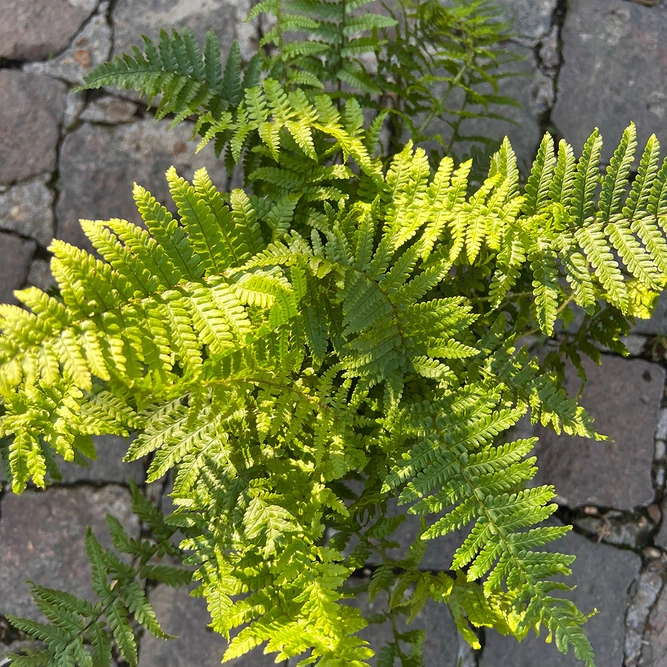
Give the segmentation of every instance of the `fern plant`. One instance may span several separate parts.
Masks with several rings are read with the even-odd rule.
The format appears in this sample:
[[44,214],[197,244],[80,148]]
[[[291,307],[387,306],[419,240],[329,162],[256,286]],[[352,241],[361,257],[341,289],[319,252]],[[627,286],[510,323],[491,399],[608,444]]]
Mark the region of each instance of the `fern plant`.
[[[172,474],[175,511],[163,520],[134,492],[136,509],[155,534],[153,540],[133,540],[111,519],[115,548],[131,557],[131,565],[87,537],[97,604],[37,586],[32,590],[48,623],[12,618],[16,627],[46,642],[46,650],[14,659],[20,667],[109,665],[111,643],[130,665],[135,665],[134,626],[163,635],[137,581],[200,582],[195,594],[206,598],[213,628],[229,640],[225,661],[257,648],[302,665],[363,667],[377,654],[381,665],[422,665],[423,634],[398,630],[397,616],[412,620],[429,600],[449,605],[462,636],[479,647],[475,628],[488,627],[521,639],[533,628],[590,667],[595,658],[582,626],[588,617],[561,594],[573,557],[541,549],[570,529],[543,524],[555,511],[553,487],[535,485],[534,439],[512,440],[511,428],[524,415],[558,432],[599,439],[587,413],[563,391],[559,365],[568,356],[581,368],[580,354],[597,355],[596,341],[622,348],[617,338],[636,317],[646,317],[667,280],[667,161],[660,166],[658,141],[650,138],[631,186],[629,180],[636,149],[635,127],[629,126],[604,176],[600,172],[601,137],[595,132],[577,160],[570,145],[545,136],[525,187],[521,184],[515,156],[507,139],[494,156],[482,185],[470,182],[471,164],[445,156],[433,167],[424,149],[409,142],[393,156],[377,151],[386,112],[365,123],[362,100],[267,77],[259,84],[252,64],[244,74],[233,49],[224,76],[214,46],[197,52],[189,35],[175,35],[91,73],[89,86],[123,82],[162,98],[159,114],[173,113],[175,122],[194,114],[203,144],[214,142],[232,166],[242,161],[247,187],[220,193],[202,168],[190,183],[170,169],[167,178],[176,216],[138,184],[133,192],[143,227],[119,219],[80,221],[96,256],[57,240],[49,247],[58,290],[47,294],[34,287],[16,293],[24,307],[0,306],[0,449],[14,493],[57,476],[57,461],[93,456],[92,434],[134,435],[125,460],[148,458],[147,483]],[[421,532],[405,554],[393,558],[386,553],[405,514],[390,518],[386,509],[390,498],[423,519]],[[574,307],[585,313],[577,331],[565,330],[558,354],[542,362],[522,344],[527,334],[552,335],[559,321],[569,324]],[[448,572],[435,574],[420,567],[426,543],[456,531],[463,533]],[[395,637],[385,646],[371,646],[358,635],[369,621],[391,623]],[[372,598],[386,590],[387,605],[368,620],[349,602],[363,591]],[[350,578],[373,554],[380,561],[367,588],[351,588]],[[189,571],[165,569],[154,557],[178,556]],[[176,529],[183,537],[178,550],[169,542]]]

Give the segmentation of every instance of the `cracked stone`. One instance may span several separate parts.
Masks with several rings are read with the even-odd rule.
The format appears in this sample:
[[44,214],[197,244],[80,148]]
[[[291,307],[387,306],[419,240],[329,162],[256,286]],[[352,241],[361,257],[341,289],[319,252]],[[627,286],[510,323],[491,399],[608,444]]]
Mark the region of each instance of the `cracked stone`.
[[111,124],[126,123],[131,121],[136,117],[137,108],[134,104],[126,100],[111,96],[104,96],[90,102],[79,118],[84,121],[97,122]]
[[[639,574],[642,560],[632,552],[592,542],[581,535],[572,533],[544,549],[577,555],[572,567],[573,575],[567,578],[568,585],[576,584],[576,588],[567,594],[584,613],[589,613],[596,607],[599,612],[589,620],[585,627],[596,654],[596,664],[612,667],[620,667],[623,663],[625,614],[629,599],[629,591]],[[485,646],[478,667],[495,667],[507,665],[514,667],[570,667],[576,663],[571,652],[566,656],[558,652],[554,645],[544,643],[544,634],[538,639],[532,632],[520,643],[510,637],[504,637],[494,632],[487,632]]]
[[0,561],[4,565],[0,569],[0,614],[34,615],[36,610],[25,581],[29,579],[41,584],[64,589],[76,595],[91,598],[90,571],[84,543],[86,528],[89,524],[98,538],[106,546],[112,544],[106,527],[105,516],[107,512],[117,517],[132,536],[138,536],[138,521],[131,511],[131,498],[127,490],[113,486],[107,486],[99,489],[85,488],[51,488],[44,492],[25,491],[20,497],[9,493],[2,500],[2,520],[0,524]]
[[100,219],[123,218],[136,223],[141,222],[132,197],[133,182],[135,181],[149,190],[160,201],[173,211],[164,174],[171,165],[175,165],[180,175],[191,179],[196,168],[207,167],[212,180],[220,189],[224,189],[227,182],[224,166],[215,156],[211,146],[195,156],[196,143],[189,141],[193,126],[184,122],[172,130],[168,130],[168,122],[154,123],[150,118],[133,123],[111,126],[85,124],[67,136],[62,145],[60,163],[62,190],[56,211],[58,237],[81,247],[91,248],[78,223],[78,219]]
[[36,242],[22,239],[12,234],[0,232],[0,303],[17,303],[13,295],[14,290],[19,289],[24,283],[28,274],[30,263],[36,247]]
[[43,246],[47,246],[53,238],[54,230],[53,202],[55,197],[46,184],[48,177],[39,177],[34,179],[0,191],[0,230],[9,231],[34,239]]
[[85,94],[83,91],[79,92],[68,91],[63,123],[63,129],[69,131],[74,126],[78,119],[80,114],[85,106]]
[[[541,429],[539,446],[537,451],[539,471],[537,477],[539,483],[553,484],[563,503],[571,507],[594,505],[622,510],[651,504],[654,494],[651,477],[654,449],[654,439],[666,374],[660,366],[642,360],[603,356],[601,368],[586,358],[583,365],[588,376],[588,382],[580,402],[596,420],[595,429],[609,437],[611,441],[596,441],[578,437],[558,436],[551,430]],[[576,395],[580,382],[573,367],[567,366],[566,386],[569,396]]]
[[495,3],[505,10],[513,20],[512,31],[523,37],[537,38],[548,33],[551,27],[552,16],[557,6],[558,0],[500,0]]
[[[222,636],[212,631],[208,626],[210,619],[205,600],[188,596],[188,590],[170,588],[164,585],[159,585],[149,593],[149,599],[155,610],[158,620],[166,632],[178,635],[177,639],[166,642],[146,633],[141,643],[141,667],[162,667],[167,664],[171,667],[217,667],[220,663],[227,644]],[[274,657],[263,655],[261,647],[244,656],[227,662],[230,667],[267,667],[276,665]]]
[[543,40],[540,46],[539,53],[542,66],[548,73],[553,74],[557,71],[561,61],[559,39],[559,28],[555,26]]
[[622,0],[569,0],[563,32],[563,65],[560,71],[558,100],[551,118],[562,135],[580,152],[584,142],[595,127],[599,127],[605,141],[602,158],[604,162],[609,160],[626,126],[633,120],[637,126],[639,145],[643,146],[651,133],[655,132],[664,144],[667,139],[667,59],[662,56],[664,39],[667,28],[667,13]]
[[[641,647],[641,657],[637,663],[638,667],[667,667],[667,592],[664,585],[648,617],[648,621],[645,625],[645,630]],[[635,667],[632,663],[628,667]]]
[[239,40],[242,56],[246,61],[256,52],[258,36],[255,26],[244,22],[253,3],[249,0],[172,0],[145,0],[139,3],[134,0],[119,0],[114,6],[112,12],[112,23],[114,31],[114,54],[128,52],[133,45],[142,46],[140,35],[144,34],[156,41],[162,28],[170,32],[173,28],[179,31],[186,27],[192,31],[200,44],[204,42],[206,32],[211,29],[218,36],[224,54],[235,39]]
[[646,345],[647,339],[644,337],[632,334],[627,336],[623,336],[619,339],[625,346],[631,356],[639,356],[642,352],[645,345]]
[[534,75],[531,90],[531,109],[539,115],[546,113],[552,108],[555,100],[554,80],[538,71]]
[[9,184],[28,179],[41,173],[54,170],[56,162],[56,148],[59,137],[59,126],[63,119],[66,88],[62,83],[46,77],[17,70],[0,70],[0,89],[2,93],[0,100],[0,152],[2,156],[0,163],[0,184]]
[[59,56],[43,63],[32,63],[25,66],[23,70],[44,74],[76,84],[83,84],[83,78],[91,69],[108,60],[111,50],[112,33],[105,16],[96,14],[86,25],[73,41],[70,47]]
[[66,48],[83,23],[95,9],[98,0],[4,0],[0,5],[0,57],[12,60],[35,60],[50,57]]
[[637,583],[637,588],[628,607],[625,626],[625,662],[624,667],[637,667],[643,647],[643,637],[646,630],[649,613],[662,589],[665,575],[665,566],[660,559],[650,561],[641,573]]
[[658,532],[654,537],[654,544],[657,546],[667,550],[667,498],[665,498],[661,505],[661,512],[663,519],[662,523]]
[[[413,622],[407,625],[400,618],[397,623],[400,632],[422,629],[425,633],[423,665],[448,667],[459,667],[459,645],[463,642],[456,629],[448,607],[429,600]],[[370,642],[372,648],[377,654],[384,644],[393,641],[394,636],[390,623],[371,624],[359,633],[360,637]],[[385,592],[381,593],[371,602],[367,593],[361,592],[347,602],[359,609],[365,617],[386,611],[387,597]],[[371,665],[376,665],[375,659],[371,659]],[[461,649],[462,655],[467,652]]]

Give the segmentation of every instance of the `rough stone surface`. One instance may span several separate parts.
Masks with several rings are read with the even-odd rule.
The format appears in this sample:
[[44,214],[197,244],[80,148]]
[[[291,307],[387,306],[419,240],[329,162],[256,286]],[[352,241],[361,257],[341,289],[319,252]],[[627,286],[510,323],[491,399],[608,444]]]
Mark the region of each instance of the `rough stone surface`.
[[665,566],[661,558],[650,561],[642,571],[637,584],[637,589],[628,608],[626,618],[625,649],[625,667],[636,667],[642,654],[644,636],[650,611],[662,589],[664,584]]
[[[605,355],[601,368],[589,361],[583,362],[589,379],[580,403],[597,419],[596,428],[614,440],[599,442],[587,439],[556,435],[550,430],[543,429],[538,453],[538,481],[554,485],[562,503],[570,506],[597,505],[618,509],[630,509],[638,505],[649,505],[654,495],[651,478],[651,470],[654,448],[654,438],[666,373],[660,366],[640,360],[630,360]],[[569,395],[576,395],[580,383],[573,369],[569,367],[567,385]]]
[[613,510],[597,516],[585,516],[574,519],[573,523],[581,530],[592,535],[599,541],[614,545],[627,547],[635,549],[648,540],[649,533],[655,528],[655,524],[644,516],[635,517],[624,512]]
[[[140,663],[142,667],[193,667],[217,667],[227,646],[222,636],[211,631],[207,626],[211,622],[204,599],[190,597],[185,589],[174,589],[160,584],[148,596],[155,609],[157,617],[165,631],[177,635],[178,639],[167,642],[155,638],[147,633],[142,642]],[[267,667],[276,665],[274,658],[258,649],[245,656],[225,663],[233,667]]]
[[132,0],[118,0],[112,11],[112,23],[114,31],[114,53],[126,52],[134,45],[142,46],[141,37],[142,33],[154,40],[158,40],[160,28],[181,30],[186,27],[194,33],[200,43],[203,43],[207,30],[213,30],[219,38],[224,52],[228,49],[234,39],[238,39],[245,59],[251,57],[257,46],[257,32],[251,24],[243,23],[248,14],[253,3],[248,0],[239,0],[233,3],[226,0],[146,0],[139,2]]
[[667,550],[667,499],[664,499],[661,508],[661,512],[663,519],[660,528],[654,537],[654,541],[655,545]]
[[83,83],[83,77],[92,69],[108,59],[111,49],[112,38],[111,29],[104,15],[96,15],[89,21],[75,38],[69,48],[57,57],[42,63],[31,63],[25,67],[26,71],[30,71],[44,74],[65,80],[71,83]]
[[93,219],[123,218],[138,223],[140,219],[132,198],[132,186],[135,181],[150,191],[162,203],[169,206],[168,190],[164,174],[171,165],[175,165],[180,175],[191,179],[196,168],[207,167],[212,180],[221,190],[227,184],[223,165],[216,160],[211,146],[195,156],[195,145],[190,139],[191,128],[183,123],[173,130],[167,131],[168,122],[155,123],[148,119],[133,124],[113,126],[106,126],[85,124],[68,136],[63,143],[60,165],[63,187],[56,211],[57,237],[83,247],[89,247],[77,220],[82,218]]
[[25,281],[36,245],[33,241],[24,240],[14,235],[0,232],[0,247],[1,251],[0,262],[0,303],[16,303],[12,292],[22,286]]
[[496,4],[505,10],[508,15],[513,19],[513,31],[523,37],[536,38],[547,34],[551,27],[552,16],[557,6],[558,0],[497,0]]
[[0,614],[12,613],[17,615],[34,614],[35,610],[25,579],[49,585],[55,585],[80,596],[91,596],[89,567],[85,552],[84,539],[86,526],[90,525],[103,544],[110,545],[105,520],[107,512],[117,517],[131,534],[137,535],[138,529],[137,521],[132,513],[129,492],[118,487],[108,486],[101,489],[93,489],[84,487],[65,489],[52,488],[44,492],[25,491],[21,496],[10,494],[3,498],[0,528]]
[[35,259],[31,264],[26,281],[29,285],[34,286],[46,291],[53,285],[55,285],[55,280],[50,270],[50,266],[49,261],[42,259]]
[[0,229],[4,231],[11,231],[25,237],[29,237],[36,240],[43,246],[47,246],[53,238],[55,226],[53,211],[54,194],[46,185],[47,177],[39,177],[9,188],[0,189]]
[[71,483],[83,481],[99,483],[129,483],[130,478],[138,482],[143,482],[145,476],[142,461],[136,461],[129,463],[124,463],[122,459],[128,448],[128,443],[126,439],[116,436],[108,435],[93,437],[97,452],[97,459],[85,467],[79,466],[72,463],[60,463],[60,467],[63,483]]
[[65,107],[65,86],[61,83],[39,75],[13,70],[0,70],[0,153],[3,157],[0,161],[0,184],[8,184],[24,180],[46,171],[53,171],[56,163],[56,147],[59,135],[59,126],[62,121]]
[[581,150],[582,144],[597,125],[606,141],[602,160],[609,159],[625,127],[632,121],[636,122],[640,145],[654,131],[664,143],[667,137],[667,58],[664,51],[665,35],[667,28],[667,6],[651,8],[622,0],[569,0],[563,34],[563,63],[558,82],[558,100],[551,118],[565,138]]
[[667,667],[667,590],[663,587],[656,604],[654,605],[648,618],[642,644],[641,655],[639,662],[639,667]]
[[[427,666],[458,667],[459,645],[461,641],[447,606],[430,601],[408,626],[399,620],[399,631],[421,629],[425,630],[424,657],[423,663]],[[370,625],[360,633],[361,637],[369,642],[376,653],[388,642],[393,640],[393,633],[389,622],[381,625],[375,624]],[[370,602],[367,593],[361,591],[350,603],[360,609],[365,617],[385,611],[387,603],[386,594],[382,593]],[[375,660],[371,659],[371,665],[376,665]],[[352,588],[359,583],[353,582]]]
[[131,121],[136,116],[137,108],[134,104],[128,101],[111,96],[104,96],[90,102],[80,116],[81,120],[86,121],[111,124],[124,123]]
[[[553,93],[553,83],[539,72],[534,54],[530,48],[514,44],[508,44],[507,50],[518,55],[521,59],[507,66],[507,70],[517,72],[518,76],[510,76],[499,81],[499,94],[514,98],[520,103],[522,108],[507,106],[493,110],[505,117],[508,121],[492,119],[473,119],[465,121],[462,125],[462,133],[470,135],[481,135],[489,137],[500,142],[505,136],[509,137],[523,171],[527,171],[541,139],[539,117],[545,110]],[[484,110],[471,107],[472,112],[481,112]]]
[[[572,567],[573,573],[572,580],[576,582],[578,588],[567,594],[583,612],[589,612],[596,608],[600,611],[586,625],[587,632],[596,654],[596,664],[607,667],[622,667],[624,644],[624,617],[629,598],[629,589],[639,574],[642,560],[634,553],[594,543],[579,535],[572,533],[555,543],[559,552],[575,554],[577,558]],[[497,667],[501,666],[524,667],[572,667],[577,664],[571,652],[567,657],[559,653],[553,645],[544,643],[544,636],[537,638],[531,633],[519,644],[515,639],[486,632],[486,644],[478,667]]]
[[92,12],[97,4],[96,0],[3,0],[0,4],[0,57],[15,60],[42,59],[57,53],[67,46],[84,21]]

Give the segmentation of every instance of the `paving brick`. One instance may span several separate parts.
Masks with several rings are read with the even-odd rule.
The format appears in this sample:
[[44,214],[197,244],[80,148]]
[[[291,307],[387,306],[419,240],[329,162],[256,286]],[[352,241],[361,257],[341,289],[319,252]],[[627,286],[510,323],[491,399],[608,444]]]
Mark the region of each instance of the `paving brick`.
[[[165,642],[147,634],[142,641],[140,661],[141,667],[193,667],[217,667],[220,663],[227,644],[224,638],[206,626],[211,622],[204,599],[190,597],[185,589],[175,589],[160,585],[149,593],[150,602],[154,606],[157,617],[165,631],[177,635],[177,639]],[[231,667],[267,667],[276,665],[274,657],[262,653],[260,648],[246,655],[226,663]]]
[[212,147],[208,147],[199,154],[195,154],[196,143],[191,141],[191,125],[184,123],[169,131],[167,121],[154,123],[150,118],[133,123],[110,126],[85,124],[67,136],[62,147],[60,165],[62,192],[56,208],[57,237],[74,244],[90,248],[79,224],[79,219],[99,219],[122,218],[137,223],[141,222],[132,197],[133,185],[135,181],[149,190],[160,201],[173,211],[164,174],[174,164],[181,176],[191,179],[196,168],[206,166],[213,182],[222,190],[227,182],[224,166],[215,156]]
[[17,303],[12,292],[22,286],[27,277],[32,257],[36,246],[35,242],[22,239],[16,235],[0,232],[0,303]]
[[96,0],[4,0],[0,5],[0,57],[16,60],[39,59],[49,57],[65,48],[76,33],[85,19],[91,14],[97,4]]
[[56,148],[59,137],[59,127],[64,115],[66,91],[64,84],[47,77],[12,69],[0,71],[0,89],[3,93],[0,97],[0,152],[2,156],[0,163],[0,184],[10,184],[30,178],[44,172],[52,171],[56,164]]
[[[634,553],[595,543],[579,535],[571,533],[554,544],[559,552],[576,554],[577,558],[572,567],[573,575],[567,581],[577,586],[575,590],[568,593],[568,597],[574,601],[583,612],[588,613],[597,608],[598,612],[585,626],[596,655],[596,664],[605,667],[622,667],[624,652],[624,620],[629,599],[629,589],[640,573],[641,559]],[[572,667],[577,663],[571,652],[566,656],[559,653],[553,644],[545,644],[544,635],[537,639],[532,632],[520,643],[511,638],[487,631],[485,647],[478,667],[497,667],[501,666],[524,667]]]
[[580,153],[583,143],[595,127],[599,127],[605,140],[603,160],[609,159],[625,127],[633,120],[637,125],[640,144],[654,131],[665,145],[667,141],[667,59],[663,54],[667,22],[667,6],[649,7],[623,0],[569,0],[563,32],[563,64],[558,81],[558,99],[551,117],[560,132]]
[[[655,434],[666,374],[660,366],[641,360],[604,356],[602,366],[598,367],[591,361],[583,362],[589,379],[580,402],[596,419],[597,430],[613,439],[613,442],[558,436],[551,430],[541,429],[538,453],[538,481],[554,485],[563,503],[570,506],[596,505],[618,509],[630,509],[636,506],[650,504],[654,495],[651,478]],[[574,370],[569,367],[567,386],[569,395],[575,396],[580,386]]]
[[9,493],[3,497],[0,529],[0,614],[35,615],[36,609],[29,594],[27,579],[49,586],[63,589],[80,596],[93,597],[90,585],[90,571],[84,541],[86,528],[89,524],[100,541],[108,547],[111,543],[106,527],[105,516],[107,512],[117,517],[132,535],[138,535],[138,520],[132,515],[130,493],[126,490],[112,485],[97,489],[83,487],[73,488],[51,488],[44,492],[27,491],[19,496]]

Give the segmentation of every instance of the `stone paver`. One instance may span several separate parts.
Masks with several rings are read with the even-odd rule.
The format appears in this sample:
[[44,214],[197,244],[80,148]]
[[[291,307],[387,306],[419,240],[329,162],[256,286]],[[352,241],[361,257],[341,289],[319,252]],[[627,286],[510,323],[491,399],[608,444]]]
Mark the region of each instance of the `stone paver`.
[[580,151],[584,141],[597,125],[606,139],[602,159],[609,159],[625,127],[632,121],[636,122],[640,144],[654,131],[665,144],[667,137],[667,60],[664,54],[664,44],[667,31],[667,6],[652,8],[623,0],[569,0],[563,32],[563,64],[558,81],[558,100],[551,117],[559,131]]
[[114,54],[129,51],[132,45],[142,46],[141,35],[145,34],[156,42],[162,27],[168,31],[175,29],[180,31],[187,26],[202,44],[207,30],[213,30],[219,38],[224,54],[234,39],[238,39],[241,47],[242,55],[248,60],[257,49],[257,31],[251,24],[243,23],[248,14],[253,3],[248,0],[236,0],[232,2],[225,0],[145,0],[140,3],[133,0],[120,0],[113,6],[112,23],[114,31]]
[[656,603],[653,607],[649,616],[641,648],[641,656],[638,663],[639,667],[667,667],[667,590],[663,587],[662,591],[659,596]]
[[94,437],[97,454],[97,459],[89,463],[87,468],[70,463],[59,461],[62,478],[62,483],[72,483],[84,481],[98,483],[116,483],[127,484],[131,478],[142,484],[145,478],[143,462],[139,461],[124,463],[122,459],[128,448],[128,443],[126,439],[116,436],[109,435]]
[[546,35],[550,31],[553,14],[557,6],[559,0],[497,0],[496,4],[506,11],[507,15],[513,20],[513,31],[522,37],[537,38]]
[[[600,544],[596,544],[579,535],[571,533],[554,544],[560,552],[576,554],[577,558],[572,567],[573,573],[570,583],[577,583],[576,589],[567,595],[587,614],[597,607],[598,613],[586,625],[587,632],[596,654],[596,664],[605,667],[623,667],[624,621],[629,589],[639,574],[641,560],[636,554]],[[479,667],[498,667],[502,666],[523,667],[573,667],[576,663],[571,653],[567,656],[560,654],[553,644],[544,643],[544,635],[537,639],[532,632],[519,644],[515,639],[488,632]]]
[[9,188],[0,188],[0,230],[15,232],[20,235],[34,239],[45,248],[53,238],[55,227],[53,208],[54,195],[47,185],[48,177],[41,176]]
[[[447,606],[430,601],[408,626],[400,619],[397,624],[400,631],[422,629],[426,633],[424,645],[424,666],[453,667],[458,667],[457,660],[459,649],[459,644],[463,641],[459,636]],[[360,636],[368,641],[377,653],[388,642],[393,640],[393,633],[389,622],[381,625],[371,624],[361,632]],[[349,603],[359,608],[366,617],[386,610],[386,593],[379,594],[371,604],[367,593],[360,593]],[[351,582],[351,588],[357,585],[361,582]],[[375,665],[377,660],[371,659],[371,665]]]
[[57,57],[42,63],[32,63],[26,66],[25,70],[49,75],[73,83],[83,83],[83,77],[92,69],[108,59],[111,49],[112,38],[111,29],[105,16],[101,15],[95,15],[74,39],[70,47]]
[[137,535],[138,523],[132,512],[129,491],[118,487],[108,486],[100,489],[82,487],[67,489],[52,488],[44,492],[25,491],[20,497],[9,493],[3,498],[0,530],[0,614],[13,613],[18,615],[35,614],[35,608],[25,581],[29,579],[35,582],[62,588],[77,595],[90,596],[90,572],[84,544],[86,526],[90,525],[98,538],[106,545],[110,545],[105,520],[107,512],[117,517],[131,534]]
[[0,303],[17,303],[12,292],[22,286],[28,274],[30,264],[36,245],[34,241],[24,240],[14,235],[0,232],[0,246],[2,253],[0,264]]
[[[175,589],[160,585],[149,593],[149,598],[155,609],[157,617],[165,631],[178,636],[175,640],[166,641],[158,639],[147,633],[142,641],[140,660],[141,667],[193,667],[217,667],[220,663],[227,644],[224,638],[206,626],[211,622],[204,599],[190,597],[185,589]],[[260,648],[242,657],[225,663],[233,667],[267,667],[276,665],[274,657],[263,654]]]
[[[591,360],[584,363],[589,380],[580,403],[597,419],[596,428],[614,440],[598,442],[586,439],[557,436],[551,430],[541,429],[538,453],[538,480],[555,486],[562,503],[570,506],[597,505],[618,509],[630,509],[638,505],[649,505],[654,495],[651,478],[651,470],[654,448],[654,438],[666,373],[660,366],[641,360],[630,360],[604,355],[602,366],[598,367]],[[570,367],[567,384],[569,395],[576,395],[580,381]]]
[[52,171],[56,164],[56,148],[59,136],[59,126],[62,121],[65,105],[65,87],[62,83],[40,75],[13,70],[0,70],[0,143],[1,158],[0,163],[0,184],[9,184],[27,179],[43,172]]
[[132,121],[135,117],[137,112],[137,107],[131,102],[111,96],[104,96],[99,98],[92,100],[80,115],[81,120],[86,121],[111,124],[124,123]]
[[52,56],[65,48],[85,20],[93,12],[98,0],[4,0],[0,5],[0,57],[16,60],[41,59]]
[[227,182],[224,167],[215,157],[211,145],[195,156],[196,144],[190,141],[191,127],[184,123],[169,132],[166,120],[157,124],[148,118],[135,123],[111,126],[85,124],[67,136],[62,147],[60,163],[62,191],[56,210],[58,238],[83,247],[89,247],[78,222],[80,218],[91,219],[123,218],[138,223],[140,219],[133,202],[132,189],[135,181],[152,192],[157,199],[173,210],[168,194],[168,189],[164,174],[174,164],[182,177],[191,178],[198,167],[206,166],[213,181],[222,190]]

